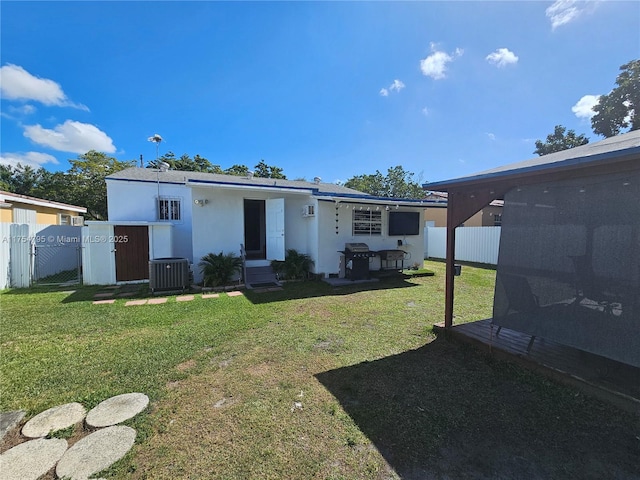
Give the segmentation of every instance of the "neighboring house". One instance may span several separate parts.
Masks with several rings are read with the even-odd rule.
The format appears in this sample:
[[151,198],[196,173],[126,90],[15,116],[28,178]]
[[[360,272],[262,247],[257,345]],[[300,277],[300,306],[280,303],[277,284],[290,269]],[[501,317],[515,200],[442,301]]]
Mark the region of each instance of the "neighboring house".
[[0,223],[7,223],[49,225],[66,225],[81,226],[83,223],[83,215],[87,210],[86,208],[42,199],[3,191],[0,191]]
[[445,327],[452,327],[454,299],[454,274],[456,227],[496,198],[504,198],[504,204],[493,311],[493,324],[573,347],[640,368],[640,129],[596,142],[461,178],[423,185],[426,189],[448,191],[447,260],[445,317]]
[[[374,197],[352,189],[330,183],[299,181],[178,171],[163,171],[141,168],[129,168],[106,177],[109,222],[89,222],[89,233],[100,230],[105,238],[138,235],[136,246],[130,242],[101,246],[104,255],[115,249],[115,258],[107,261],[109,273],[93,278],[92,283],[106,283],[124,281],[114,266],[121,262],[130,263],[135,258],[140,259],[139,279],[149,278],[144,270],[149,259],[161,257],[182,257],[194,264],[195,281],[201,281],[201,275],[196,265],[205,254],[219,252],[240,254],[241,245],[245,246],[248,262],[252,266],[268,265],[272,260],[283,260],[287,249],[293,249],[312,257],[315,272],[327,276],[341,274],[341,252],[347,243],[365,243],[373,251],[399,249],[406,252],[405,266],[422,262],[424,254],[423,211],[428,201]],[[400,223],[400,231],[389,232],[389,218]],[[370,262],[370,270],[381,268],[381,258],[373,257]],[[391,212],[414,212],[406,216]]]
[[[426,199],[438,202],[432,206],[425,208],[425,226],[432,227],[446,227],[447,217],[446,207],[447,203],[447,194],[444,192],[436,192],[430,191],[427,195]],[[471,227],[488,226],[501,226],[502,214],[503,200],[495,200],[465,221],[461,226]]]

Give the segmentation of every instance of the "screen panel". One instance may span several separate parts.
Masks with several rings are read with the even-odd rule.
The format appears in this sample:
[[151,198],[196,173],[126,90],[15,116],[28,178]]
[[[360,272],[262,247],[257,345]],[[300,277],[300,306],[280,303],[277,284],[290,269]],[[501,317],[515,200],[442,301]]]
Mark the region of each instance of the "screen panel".
[[498,325],[554,341],[640,367],[640,170],[630,174],[587,177],[545,185],[533,185],[512,190],[505,197],[492,322]]

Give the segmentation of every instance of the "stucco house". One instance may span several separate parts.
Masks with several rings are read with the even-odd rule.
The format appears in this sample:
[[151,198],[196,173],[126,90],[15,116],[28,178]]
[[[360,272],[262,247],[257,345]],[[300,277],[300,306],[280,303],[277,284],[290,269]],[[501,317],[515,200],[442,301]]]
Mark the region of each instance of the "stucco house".
[[[341,252],[347,243],[364,243],[371,251],[398,250],[404,251],[404,265],[422,263],[424,255],[424,209],[428,201],[375,197],[336,184],[322,183],[318,177],[313,182],[178,171],[164,171],[146,168],[130,168],[107,176],[108,222],[88,222],[88,236],[97,233],[111,241],[126,236],[128,241],[90,245],[102,251],[101,273],[84,280],[88,283],[109,283],[148,279],[148,260],[161,257],[182,257],[197,265],[192,269],[196,283],[202,279],[197,264],[205,254],[219,252],[240,254],[241,244],[245,247],[248,266],[267,266],[273,260],[283,260],[287,249],[294,249],[311,257],[314,264],[313,271],[324,276],[341,275]],[[124,278],[118,274],[117,264],[130,264],[135,261],[139,262],[138,272]],[[386,261],[378,255],[369,259],[369,270],[380,269]]]

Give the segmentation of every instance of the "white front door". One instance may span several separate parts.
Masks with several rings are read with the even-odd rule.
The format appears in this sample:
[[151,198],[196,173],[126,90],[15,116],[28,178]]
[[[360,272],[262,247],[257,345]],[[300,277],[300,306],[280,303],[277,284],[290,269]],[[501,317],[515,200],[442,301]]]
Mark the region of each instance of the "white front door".
[[284,206],[284,198],[278,198],[276,199],[266,199],[266,255],[268,260],[285,260]]

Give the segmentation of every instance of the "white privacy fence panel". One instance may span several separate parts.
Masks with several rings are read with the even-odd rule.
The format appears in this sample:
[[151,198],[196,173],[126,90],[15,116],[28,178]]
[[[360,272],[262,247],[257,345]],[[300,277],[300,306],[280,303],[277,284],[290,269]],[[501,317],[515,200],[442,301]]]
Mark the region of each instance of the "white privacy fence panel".
[[[78,267],[81,243],[81,227],[30,224],[0,223],[0,289],[12,288],[27,288],[32,284],[38,267],[40,277],[51,275]],[[41,254],[39,264],[35,257],[37,251],[46,252]]]
[[[455,260],[497,265],[501,227],[460,227],[456,229],[456,245]],[[425,258],[431,258],[446,259],[446,227],[427,227],[425,230]]]

